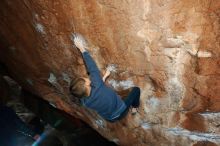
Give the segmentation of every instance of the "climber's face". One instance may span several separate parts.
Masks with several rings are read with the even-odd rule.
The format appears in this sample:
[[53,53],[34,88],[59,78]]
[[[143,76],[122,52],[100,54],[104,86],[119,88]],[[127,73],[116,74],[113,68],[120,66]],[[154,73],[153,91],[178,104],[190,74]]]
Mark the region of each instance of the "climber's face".
[[91,89],[91,85],[90,87],[91,83],[91,82],[89,78],[85,78],[84,77],[86,90],[88,95],[90,95]]

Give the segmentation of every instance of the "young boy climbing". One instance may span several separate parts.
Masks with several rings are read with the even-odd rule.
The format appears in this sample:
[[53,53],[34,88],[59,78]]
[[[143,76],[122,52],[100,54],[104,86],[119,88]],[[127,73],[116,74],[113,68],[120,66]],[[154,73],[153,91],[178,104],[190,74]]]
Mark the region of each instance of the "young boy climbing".
[[110,71],[107,69],[105,74],[102,79],[100,72],[94,61],[91,57],[89,53],[89,52],[85,50],[88,48],[86,42],[82,36],[78,34],[74,34],[74,42],[75,46],[79,49],[82,54],[82,56],[86,65],[87,71],[89,74],[89,78],[82,78],[84,77],[77,78],[71,82],[70,89],[71,94],[76,97],[80,99],[82,105],[86,107],[94,110],[101,116],[105,119],[111,122],[114,122],[121,119],[122,118],[126,115],[130,107],[137,108],[139,107],[140,101],[140,88],[138,87],[133,87],[131,91],[127,97],[123,100],[121,98],[114,90],[104,84],[106,78],[110,75]]

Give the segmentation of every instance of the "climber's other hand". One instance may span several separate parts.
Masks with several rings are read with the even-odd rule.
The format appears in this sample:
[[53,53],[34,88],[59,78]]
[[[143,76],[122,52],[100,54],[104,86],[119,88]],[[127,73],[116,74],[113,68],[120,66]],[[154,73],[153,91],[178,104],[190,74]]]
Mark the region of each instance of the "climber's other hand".
[[107,76],[108,77],[111,73],[111,71],[107,69],[106,68],[105,76]]

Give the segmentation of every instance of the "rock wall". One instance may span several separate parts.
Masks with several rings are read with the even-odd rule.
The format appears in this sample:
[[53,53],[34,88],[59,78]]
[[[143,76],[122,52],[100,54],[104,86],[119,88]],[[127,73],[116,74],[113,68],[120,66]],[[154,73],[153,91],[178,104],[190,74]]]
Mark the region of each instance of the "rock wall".
[[[45,0],[1,0],[0,5],[0,60],[7,66],[10,73],[23,87],[47,100],[56,107],[86,122],[106,138],[120,145],[157,146],[179,146],[220,145],[220,55],[220,4],[219,0],[117,0]],[[68,86],[71,80],[77,76],[86,76],[86,71],[80,54],[71,41],[73,32],[79,32],[87,38],[91,47],[90,52],[102,71],[109,65],[113,68],[114,72],[108,80],[108,84],[118,91],[137,85],[141,88],[141,106],[138,113],[134,115],[129,113],[127,117],[121,121],[112,124],[105,121],[94,112],[78,106],[71,101],[68,90]]]

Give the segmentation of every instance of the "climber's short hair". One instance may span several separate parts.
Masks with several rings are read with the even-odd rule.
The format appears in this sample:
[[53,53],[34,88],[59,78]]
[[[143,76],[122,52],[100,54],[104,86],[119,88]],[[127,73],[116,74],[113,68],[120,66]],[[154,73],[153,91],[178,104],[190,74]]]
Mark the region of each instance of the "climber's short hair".
[[69,90],[70,88],[70,93],[74,96],[80,99],[87,96],[87,94],[85,84],[85,79],[81,77],[77,78],[75,78],[75,79],[71,81],[70,87]]

